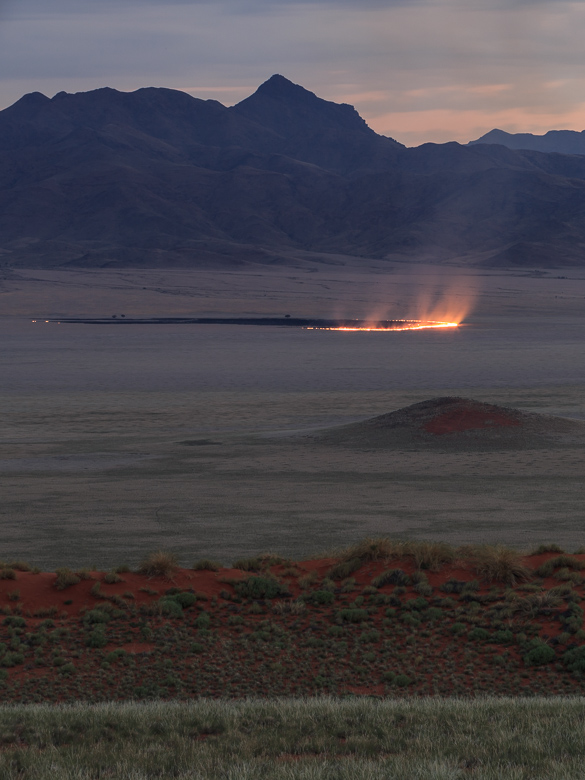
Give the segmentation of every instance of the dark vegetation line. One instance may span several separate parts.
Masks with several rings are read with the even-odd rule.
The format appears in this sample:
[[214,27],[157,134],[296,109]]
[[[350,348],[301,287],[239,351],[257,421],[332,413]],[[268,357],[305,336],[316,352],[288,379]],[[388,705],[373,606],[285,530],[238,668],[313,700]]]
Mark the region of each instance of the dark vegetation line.
[[242,318],[234,317],[221,318],[205,317],[177,317],[155,318],[126,318],[121,315],[119,319],[117,315],[106,318],[73,318],[42,320],[37,321],[66,324],[153,324],[157,325],[166,324],[194,324],[215,325],[219,324],[236,325],[277,326],[304,328],[339,328],[344,327],[361,328],[371,326],[390,329],[414,322],[414,320],[385,320],[373,322],[369,320],[355,319],[334,319],[279,317]]

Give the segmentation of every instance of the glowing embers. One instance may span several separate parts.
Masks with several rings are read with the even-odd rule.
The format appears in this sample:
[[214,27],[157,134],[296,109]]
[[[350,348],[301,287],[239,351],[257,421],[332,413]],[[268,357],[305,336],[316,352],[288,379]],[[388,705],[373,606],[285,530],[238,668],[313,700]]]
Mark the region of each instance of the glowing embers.
[[323,330],[353,332],[362,331],[370,332],[419,330],[426,329],[455,328],[459,327],[459,323],[455,322],[429,321],[421,320],[403,320],[387,322],[387,324],[382,322],[351,325],[335,326],[306,326],[305,329],[314,330]]

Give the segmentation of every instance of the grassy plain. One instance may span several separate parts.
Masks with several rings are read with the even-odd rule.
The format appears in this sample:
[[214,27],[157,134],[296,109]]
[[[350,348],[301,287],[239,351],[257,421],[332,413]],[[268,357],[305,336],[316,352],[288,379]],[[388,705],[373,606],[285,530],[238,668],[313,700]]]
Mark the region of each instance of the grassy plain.
[[[510,273],[376,266],[365,275],[338,265],[303,267],[292,269],[253,269],[226,272],[92,271],[30,271],[7,277],[1,284],[4,376],[0,392],[3,413],[0,447],[2,545],[4,557],[24,557],[45,570],[60,565],[110,565],[124,553],[133,564],[148,550],[170,546],[188,558],[204,556],[226,560],[268,549],[298,558],[369,535],[442,539],[454,543],[499,540],[522,547],[552,538],[569,547],[583,543],[583,504],[585,497],[581,449],[531,450],[501,453],[323,448],[285,438],[291,432],[351,422],[440,395],[459,395],[534,411],[585,418],[585,379],[581,370],[585,283],[576,271],[567,279],[521,271]],[[288,334],[217,330],[108,328],[47,330],[25,323],[24,316],[101,315],[115,310],[143,316],[217,313],[260,314],[417,316],[429,310],[451,289],[456,306],[473,301],[467,333],[456,338],[421,334]]]
[[0,773],[5,780],[92,780],[106,777],[115,780],[151,780],[170,777],[180,780],[256,780],[261,777],[276,780],[456,780],[471,777],[481,780],[581,780],[585,755],[585,699],[565,697],[554,699],[409,700],[337,699],[320,697],[307,699],[228,701],[203,699],[197,702],[56,707],[42,706],[0,708]]

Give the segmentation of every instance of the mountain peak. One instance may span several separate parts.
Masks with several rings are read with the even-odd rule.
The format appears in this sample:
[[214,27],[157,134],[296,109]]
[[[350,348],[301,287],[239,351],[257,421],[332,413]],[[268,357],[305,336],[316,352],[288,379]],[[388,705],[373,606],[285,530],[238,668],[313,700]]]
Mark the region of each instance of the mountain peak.
[[279,74],[275,74],[258,88],[255,93],[231,108],[232,112],[269,127],[284,137],[290,137],[304,131],[307,126],[313,126],[317,131],[334,130],[369,135],[375,135],[353,106],[325,100],[301,86],[294,83]]
[[256,91],[257,94],[274,98],[284,97],[288,99],[295,98],[312,98],[319,101],[319,99],[316,95],[303,87],[294,83],[280,74],[275,74],[262,84]]

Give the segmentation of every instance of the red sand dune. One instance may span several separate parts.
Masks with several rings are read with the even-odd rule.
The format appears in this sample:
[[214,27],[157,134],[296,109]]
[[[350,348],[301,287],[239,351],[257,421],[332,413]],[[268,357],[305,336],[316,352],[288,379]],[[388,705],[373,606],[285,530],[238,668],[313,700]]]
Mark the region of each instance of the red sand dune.
[[328,429],[307,437],[310,441],[358,448],[425,449],[434,447],[467,450],[521,449],[533,447],[582,446],[585,439],[585,424],[581,421],[528,412],[469,399],[449,396],[430,399],[359,422]]
[[495,406],[468,401],[462,398],[460,402],[454,409],[438,414],[424,425],[424,430],[435,435],[440,435],[478,429],[517,426],[521,425],[520,419]]
[[[525,557],[519,561],[527,568],[527,580],[510,588],[506,583],[481,579],[468,552],[462,551],[462,558],[433,571],[416,569],[412,557],[363,562],[345,579],[327,579],[337,559],[274,563],[257,573],[225,568],[215,571],[176,570],[171,577],[149,577],[131,572],[121,572],[122,582],[107,584],[103,572],[84,573],[89,578],[58,591],[55,574],[14,571],[14,579],[0,579],[0,692],[4,701],[55,701],[258,695],[308,695],[321,692],[378,695],[476,695],[488,693],[585,693],[585,679],[568,664],[567,653],[582,650],[585,665],[585,626],[580,602],[585,596],[585,555],[563,556],[553,552]],[[284,591],[274,598],[250,598],[237,592],[236,583],[258,577],[278,582]],[[160,603],[177,593],[193,593],[197,600],[177,615],[166,614]],[[371,585],[377,576],[390,569],[402,571],[403,584]],[[543,662],[531,663],[534,642],[544,652]],[[550,571],[536,571],[546,561],[554,561]],[[100,631],[104,641],[97,644],[93,641]]]

